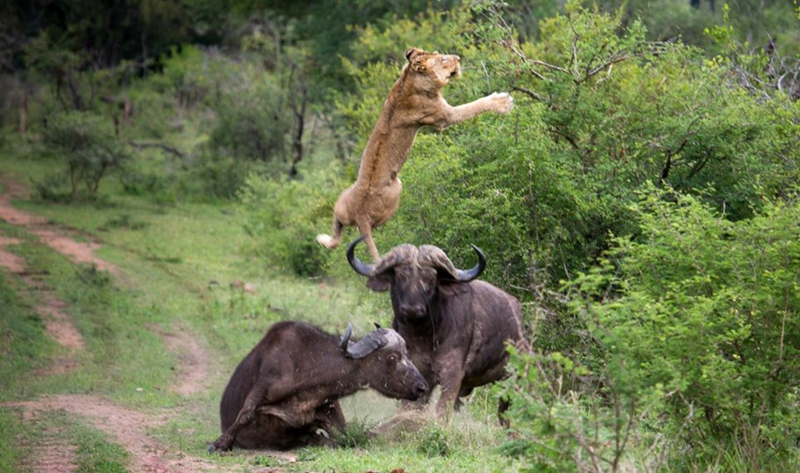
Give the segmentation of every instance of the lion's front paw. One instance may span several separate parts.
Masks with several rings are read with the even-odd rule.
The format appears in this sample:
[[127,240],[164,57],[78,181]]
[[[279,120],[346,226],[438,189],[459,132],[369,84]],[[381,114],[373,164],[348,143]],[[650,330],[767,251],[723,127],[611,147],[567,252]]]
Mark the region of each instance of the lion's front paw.
[[512,110],[514,103],[513,97],[508,93],[492,93],[489,97],[492,103],[493,110],[497,111],[496,112],[505,114],[510,112]]

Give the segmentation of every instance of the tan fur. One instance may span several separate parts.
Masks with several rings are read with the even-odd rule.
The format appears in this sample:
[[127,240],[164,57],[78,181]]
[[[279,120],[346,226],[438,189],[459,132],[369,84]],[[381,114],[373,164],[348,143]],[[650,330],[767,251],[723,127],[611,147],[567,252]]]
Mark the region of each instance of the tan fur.
[[340,244],[342,227],[357,225],[374,260],[379,262],[380,256],[372,237],[372,230],[390,220],[398,208],[402,185],[398,177],[398,173],[407,159],[417,132],[425,124],[441,129],[468,119],[484,112],[508,113],[513,108],[513,99],[508,93],[495,93],[467,104],[454,107],[448,104],[440,92],[450,78],[460,76],[460,58],[456,55],[442,55],[437,52],[429,53],[412,47],[405,53],[408,61],[385,102],[381,116],[371,134],[363,153],[357,181],[341,194],[334,207],[333,236],[319,234],[316,241],[329,248],[335,248]]

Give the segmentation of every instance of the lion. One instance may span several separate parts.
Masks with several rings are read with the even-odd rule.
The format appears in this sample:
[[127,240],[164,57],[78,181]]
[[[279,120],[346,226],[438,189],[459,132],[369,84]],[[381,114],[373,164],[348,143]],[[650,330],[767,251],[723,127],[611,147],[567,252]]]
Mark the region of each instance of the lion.
[[429,125],[440,130],[485,112],[509,113],[513,107],[513,98],[507,93],[494,93],[469,103],[453,107],[441,96],[441,89],[453,78],[461,75],[460,59],[459,55],[448,55],[411,48],[405,54],[407,62],[384,104],[383,110],[363,152],[357,179],[354,184],[342,192],[334,207],[333,235],[320,234],[315,239],[326,248],[336,248],[341,242],[341,234],[344,226],[357,226],[375,262],[381,259],[372,236],[372,231],[390,220],[398,208],[402,186],[398,174],[406,161],[418,131],[422,126]]

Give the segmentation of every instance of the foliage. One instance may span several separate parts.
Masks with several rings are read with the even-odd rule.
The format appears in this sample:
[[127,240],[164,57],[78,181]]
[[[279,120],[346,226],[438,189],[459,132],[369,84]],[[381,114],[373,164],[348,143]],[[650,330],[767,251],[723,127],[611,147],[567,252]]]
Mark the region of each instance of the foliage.
[[[579,270],[585,270],[609,246],[608,234],[624,235],[635,232],[628,205],[633,201],[633,192],[648,181],[663,182],[715,204],[732,221],[749,217],[761,204],[760,195],[782,195],[797,178],[797,129],[798,104],[778,95],[770,107],[763,107],[757,99],[728,85],[725,65],[706,62],[694,49],[675,44],[648,42],[641,22],[622,27],[619,18],[586,10],[572,3],[570,14],[541,21],[541,42],[518,44],[490,3],[478,12],[492,20],[474,32],[486,45],[464,56],[464,77],[444,89],[449,102],[459,104],[497,90],[517,90],[517,106],[508,117],[485,115],[436,135],[421,134],[403,171],[405,187],[400,210],[379,238],[387,246],[403,242],[435,242],[449,251],[468,253],[468,243],[474,243],[489,251],[495,278],[502,277],[504,284],[539,293]],[[340,101],[340,110],[349,118],[358,137],[367,137],[398,70],[376,63],[353,72],[363,92],[356,99]]]
[[522,437],[508,447],[556,470],[572,461],[579,469],[584,455],[606,463],[615,472],[633,426],[639,423],[660,434],[668,438],[682,443],[664,454],[673,464],[708,464],[736,438],[736,451],[750,468],[758,471],[769,457],[790,458],[796,438],[800,337],[797,264],[800,259],[800,206],[795,198],[786,203],[767,203],[762,213],[748,220],[730,223],[694,197],[650,188],[634,208],[641,234],[637,239],[617,238],[609,256],[616,262],[578,276],[568,287],[574,316],[579,318],[590,336],[570,354],[528,354],[512,350],[514,381],[507,384],[512,401],[511,422]]
[[289,130],[290,122],[285,103],[284,93],[275,82],[273,78],[256,69],[254,64],[229,64],[228,72],[216,80],[225,84],[225,90],[216,103],[217,123],[210,136],[209,146],[219,153],[226,154],[238,159],[249,161],[261,161],[277,165],[285,163],[287,156],[286,135]]
[[[797,387],[800,380],[800,325],[797,318],[800,307],[797,266],[800,261],[800,206],[794,197],[785,202],[768,202],[760,214],[749,220],[731,223],[690,197],[653,192],[644,196],[636,208],[643,234],[638,241],[622,240],[612,256],[620,259],[624,288],[623,297],[615,304],[590,304],[588,308],[607,327],[616,355],[634,362],[645,387],[660,384],[675,394],[668,408],[673,423],[689,415],[691,409],[699,410],[697,417],[682,434],[689,443],[705,437],[718,440],[736,437],[745,460],[757,470],[760,452],[765,444],[780,454],[791,451],[796,435],[793,426],[798,424]],[[699,456],[706,454],[699,448],[693,453]]]
[[[659,396],[645,399],[637,393],[629,391],[610,368],[601,369],[599,373],[593,373],[585,366],[557,352],[547,354],[522,352],[512,347],[510,367],[514,375],[513,381],[504,383],[512,405],[507,414],[511,422],[513,435],[501,448],[506,454],[527,459],[532,471],[558,472],[563,471],[620,471],[625,463],[625,455],[632,442],[632,433],[640,412],[659,406]],[[656,456],[649,459],[648,471],[656,471],[663,458]]]
[[322,275],[331,254],[317,244],[314,237],[320,228],[327,228],[330,224],[330,208],[322,203],[332,199],[332,192],[328,189],[337,189],[340,184],[323,172],[307,176],[305,180],[290,180],[286,179],[272,180],[255,175],[250,175],[241,191],[240,198],[248,219],[245,230],[259,242],[258,247],[270,265],[289,269],[297,275],[305,277]]
[[[72,199],[79,197],[79,185],[84,185],[86,198],[96,200],[101,180],[111,172],[122,167],[129,158],[128,152],[118,143],[100,117],[78,112],[59,115],[52,120],[44,134],[43,143],[67,163],[66,176],[69,181]],[[48,190],[47,181],[40,184],[40,196],[44,198],[53,197],[59,193]]]

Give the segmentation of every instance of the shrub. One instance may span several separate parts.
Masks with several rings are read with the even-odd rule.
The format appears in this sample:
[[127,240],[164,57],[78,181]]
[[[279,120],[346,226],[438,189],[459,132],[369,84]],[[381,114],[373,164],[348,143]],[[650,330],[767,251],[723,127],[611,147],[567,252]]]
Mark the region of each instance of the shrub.
[[[78,197],[81,184],[85,189],[85,196],[92,201],[96,199],[101,180],[114,170],[121,168],[129,158],[128,152],[114,137],[110,129],[110,120],[105,120],[101,117],[80,112],[73,112],[56,116],[44,132],[43,142],[61,160],[65,162],[67,167],[66,174],[71,190],[71,199]],[[54,187],[55,183],[52,178],[38,187]],[[42,198],[55,195],[48,191],[44,192],[39,191]]]
[[512,365],[516,380],[509,385],[512,424],[522,437],[513,448],[555,468],[571,458],[569,452],[582,451],[585,458],[595,455],[613,464],[637,423],[641,433],[651,430],[679,441],[668,460],[678,463],[711,464],[734,438],[738,455],[751,470],[759,470],[767,457],[791,458],[800,425],[797,387],[800,382],[800,284],[797,269],[800,257],[800,204],[795,197],[787,202],[766,202],[763,211],[751,219],[731,223],[694,197],[651,187],[633,208],[641,234],[637,239],[615,238],[608,265],[580,275],[568,285],[573,316],[579,318],[589,336],[567,356],[557,353],[533,355],[514,353]]
[[256,239],[258,252],[264,255],[271,265],[285,268],[302,277],[322,275],[332,253],[315,242],[315,236],[322,229],[329,229],[331,222],[331,207],[324,203],[335,199],[333,192],[340,187],[341,183],[332,184],[330,176],[335,174],[324,170],[318,173],[310,174],[303,180],[290,180],[286,178],[275,180],[256,174],[251,175],[240,193],[241,202],[248,219],[246,226],[246,231]]
[[209,146],[237,160],[256,161],[272,164],[277,172],[284,170],[288,156],[286,136],[291,127],[291,116],[288,112],[284,90],[276,83],[276,78],[258,70],[256,64],[245,62],[240,64],[229,64],[231,70],[226,77],[225,89],[219,96],[215,107],[217,122],[210,135]]

